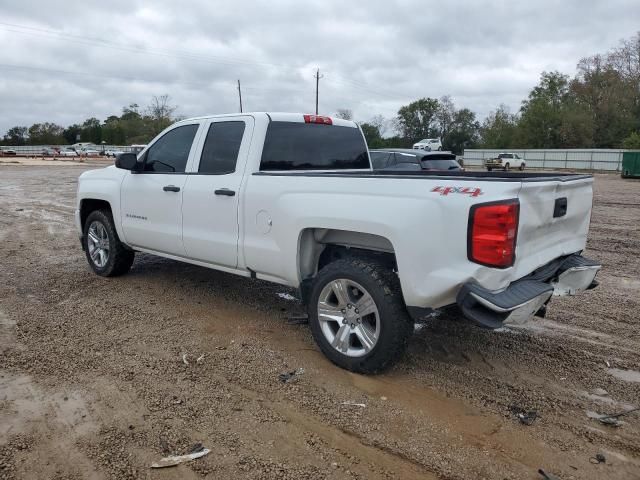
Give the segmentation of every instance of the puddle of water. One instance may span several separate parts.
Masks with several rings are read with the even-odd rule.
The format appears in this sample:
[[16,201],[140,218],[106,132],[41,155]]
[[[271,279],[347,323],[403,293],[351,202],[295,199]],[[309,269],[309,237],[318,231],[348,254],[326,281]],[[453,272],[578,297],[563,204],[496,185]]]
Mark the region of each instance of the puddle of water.
[[636,382],[640,383],[640,371],[620,369],[616,368],[607,369],[608,373],[621,380],[628,382]]

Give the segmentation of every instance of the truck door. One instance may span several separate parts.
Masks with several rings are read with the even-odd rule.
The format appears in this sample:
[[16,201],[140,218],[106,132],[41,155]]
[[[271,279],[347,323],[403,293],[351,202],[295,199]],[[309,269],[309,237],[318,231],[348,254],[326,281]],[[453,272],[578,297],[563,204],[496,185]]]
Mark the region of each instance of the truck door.
[[194,140],[200,124],[196,122],[192,124],[182,124],[168,131],[147,150],[142,158],[143,166],[140,172],[132,172],[124,178],[121,188],[121,218],[124,235],[128,245],[184,257],[184,248],[181,237],[181,212],[183,191],[187,176],[185,170],[194,145]]
[[239,226],[238,209],[240,201],[240,189],[245,169],[254,122],[253,118],[248,116],[239,116],[213,119],[206,122],[198,150],[200,154],[194,165],[193,171],[187,178],[183,196],[182,235],[187,257],[219,266],[235,268],[238,263]]

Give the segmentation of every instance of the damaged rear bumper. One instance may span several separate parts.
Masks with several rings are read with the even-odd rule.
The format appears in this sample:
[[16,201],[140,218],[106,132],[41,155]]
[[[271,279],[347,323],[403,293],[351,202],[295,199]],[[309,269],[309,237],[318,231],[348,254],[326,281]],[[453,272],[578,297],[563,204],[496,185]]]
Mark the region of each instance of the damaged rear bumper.
[[490,328],[499,328],[507,324],[521,324],[531,319],[537,314],[543,316],[546,305],[553,296],[573,295],[596,286],[595,278],[602,265],[576,253],[553,261],[525,277],[510,284],[506,289],[498,291],[490,291],[475,283],[471,282],[464,284],[457,296],[457,303],[466,317],[482,326]]

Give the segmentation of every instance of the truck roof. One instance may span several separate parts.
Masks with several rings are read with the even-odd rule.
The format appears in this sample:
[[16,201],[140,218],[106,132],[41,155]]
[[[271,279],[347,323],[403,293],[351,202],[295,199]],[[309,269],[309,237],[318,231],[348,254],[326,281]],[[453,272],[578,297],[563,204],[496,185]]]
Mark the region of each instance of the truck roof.
[[235,117],[243,115],[244,116],[267,116],[272,121],[294,122],[303,123],[305,122],[305,115],[311,115],[312,117],[327,118],[331,118],[331,125],[359,128],[355,121],[347,120],[334,117],[311,114],[284,112],[239,112],[237,113],[207,115],[189,118],[181,121],[180,123],[184,122],[217,118]]

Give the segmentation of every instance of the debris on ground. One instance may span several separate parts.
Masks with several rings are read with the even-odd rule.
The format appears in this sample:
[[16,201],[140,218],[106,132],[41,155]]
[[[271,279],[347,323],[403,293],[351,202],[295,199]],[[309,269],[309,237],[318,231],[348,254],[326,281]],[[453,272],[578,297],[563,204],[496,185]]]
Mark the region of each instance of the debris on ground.
[[539,469],[538,472],[542,477],[545,480],[561,480],[560,478],[555,475],[551,473],[546,472],[542,469]]
[[175,466],[181,463],[189,461],[200,458],[208,454],[210,450],[205,448],[202,444],[198,443],[192,448],[191,452],[185,455],[173,456],[164,457],[157,462],[151,463],[151,468],[163,468],[168,467]]
[[279,374],[279,379],[284,383],[291,383],[297,381],[298,377],[302,375],[304,372],[304,368],[298,368],[298,369],[288,372],[286,372]]
[[601,423],[606,425],[618,427],[624,424],[619,418],[628,414],[638,411],[640,411],[640,407],[636,407],[629,410],[617,413],[605,415],[597,415],[599,414],[591,415],[587,414],[591,418],[595,418]]
[[309,323],[309,319],[307,314],[300,314],[296,315],[291,315],[287,317],[287,324],[292,325],[300,325],[307,324]]
[[199,364],[203,361],[204,361],[205,357],[205,354],[200,355],[196,360],[196,363]]
[[510,405],[509,409],[519,420],[523,425],[531,426],[538,417],[537,411],[533,410],[527,410],[515,405]]
[[297,299],[292,295],[288,293],[280,292],[276,295],[282,299],[290,301],[294,301]]
[[366,407],[366,404],[362,403],[358,403],[349,401],[344,401],[346,402],[342,402],[342,405],[352,406],[356,406],[364,408]]
[[606,463],[606,458],[603,453],[599,453],[589,459],[590,463],[595,464]]
[[182,355],[182,360],[185,365],[189,365],[189,362],[187,358],[188,357],[188,353],[187,355],[186,353]]

